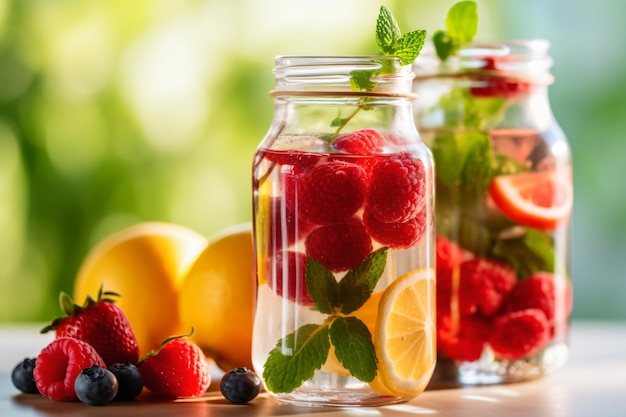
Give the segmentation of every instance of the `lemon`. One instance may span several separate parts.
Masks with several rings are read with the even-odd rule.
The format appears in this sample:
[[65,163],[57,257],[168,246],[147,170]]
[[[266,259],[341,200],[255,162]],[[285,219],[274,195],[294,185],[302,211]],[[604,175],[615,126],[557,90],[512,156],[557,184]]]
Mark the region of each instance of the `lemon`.
[[384,292],[380,300],[373,339],[379,367],[376,378],[369,384],[373,389],[383,394],[401,397],[414,397],[424,390],[429,381],[434,369],[436,354],[435,313],[435,274],[433,269],[420,269],[408,273],[395,280]]
[[141,356],[158,347],[162,341],[172,335],[190,332],[180,326],[178,307],[178,290],[189,268],[209,242],[205,237],[193,230],[183,226],[169,223],[149,222],[135,225],[114,234],[102,241],[93,248],[81,265],[74,283],[73,294],[74,299],[81,303],[87,295],[96,296],[102,284],[105,291],[117,292],[120,296],[116,302],[128,318],[137,339]]
[[252,330],[256,291],[253,264],[252,225],[248,223],[232,227],[224,231],[216,238],[211,240],[190,269],[180,289],[179,298],[179,305],[182,324],[188,328],[192,327],[196,330],[191,339],[201,347],[207,356],[211,357],[223,371],[235,367],[244,367],[252,368],[251,358]]

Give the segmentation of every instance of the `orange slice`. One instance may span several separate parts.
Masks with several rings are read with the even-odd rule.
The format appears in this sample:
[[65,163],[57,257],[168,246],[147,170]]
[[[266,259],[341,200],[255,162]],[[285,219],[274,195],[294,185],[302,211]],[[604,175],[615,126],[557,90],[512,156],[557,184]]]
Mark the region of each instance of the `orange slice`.
[[554,230],[569,217],[573,203],[573,189],[570,175],[560,175],[555,171],[545,171],[543,172],[529,172],[512,175],[505,175],[497,176],[492,182],[489,189],[490,195],[496,205],[509,219],[522,225],[542,230]]
[[376,391],[386,395],[409,398],[417,395],[423,391],[428,383],[433,372],[436,358],[435,331],[435,271],[429,268],[412,271],[396,279],[384,292],[380,301],[374,336],[374,344],[379,366],[377,376],[369,385]]

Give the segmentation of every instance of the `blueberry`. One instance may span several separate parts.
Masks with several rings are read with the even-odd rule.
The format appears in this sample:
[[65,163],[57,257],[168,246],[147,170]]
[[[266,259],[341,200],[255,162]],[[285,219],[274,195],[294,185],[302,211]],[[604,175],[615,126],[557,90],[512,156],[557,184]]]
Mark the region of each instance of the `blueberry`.
[[76,379],[74,385],[75,392],[79,400],[90,405],[102,405],[112,401],[115,397],[118,391],[118,382],[114,374],[108,370],[96,365],[94,365],[89,368],[83,369]]
[[130,363],[117,363],[107,368],[114,374],[118,381],[119,387],[117,395],[114,399],[114,401],[126,401],[131,400],[138,396],[142,392],[143,386],[143,379],[137,367]]
[[261,386],[260,378],[252,371],[247,368],[243,367],[241,368],[236,368],[224,374],[220,382],[220,389],[224,397],[231,402],[237,404],[244,404],[254,399],[259,394]]
[[19,390],[24,393],[40,393],[37,387],[34,379],[33,372],[35,366],[36,358],[25,358],[23,361],[16,365],[12,372],[12,381],[15,386]]

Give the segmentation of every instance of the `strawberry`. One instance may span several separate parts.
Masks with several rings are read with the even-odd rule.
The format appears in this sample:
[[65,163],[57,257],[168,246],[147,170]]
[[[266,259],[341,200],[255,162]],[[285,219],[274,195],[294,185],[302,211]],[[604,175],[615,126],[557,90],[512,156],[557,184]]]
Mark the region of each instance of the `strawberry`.
[[183,336],[178,336],[165,340],[158,350],[150,352],[140,363],[139,368],[145,387],[157,395],[170,398],[195,397],[203,395],[209,387],[211,380],[209,363],[201,349]]
[[312,231],[305,240],[305,246],[307,255],[333,272],[339,272],[348,270],[363,262],[372,251],[372,244],[371,239],[360,219],[354,217],[344,223],[334,224],[320,227]]
[[40,352],[36,360],[36,365],[33,371],[33,376],[37,386],[42,395],[57,401],[72,401],[77,399],[74,387],[75,380],[82,370],[95,364],[104,368],[104,361],[92,346],[85,342],[75,338],[67,337],[59,337],[54,340]]
[[137,364],[139,357],[139,351],[137,341],[127,318],[121,309],[115,305],[113,300],[109,297],[119,295],[112,292],[104,292],[101,287],[96,301],[89,295],[82,306],[75,305],[67,294],[61,292],[60,298],[61,308],[68,316],[55,319],[49,325],[42,329],[41,334],[56,329],[56,337],[72,337],[84,341],[95,348],[98,353],[104,360],[107,366],[117,363],[127,363]]
[[416,217],[425,204],[426,183],[425,179],[426,173],[423,163],[406,152],[402,154],[395,155],[379,160],[372,170],[368,193],[366,197],[366,209],[379,221],[385,223],[404,223]]

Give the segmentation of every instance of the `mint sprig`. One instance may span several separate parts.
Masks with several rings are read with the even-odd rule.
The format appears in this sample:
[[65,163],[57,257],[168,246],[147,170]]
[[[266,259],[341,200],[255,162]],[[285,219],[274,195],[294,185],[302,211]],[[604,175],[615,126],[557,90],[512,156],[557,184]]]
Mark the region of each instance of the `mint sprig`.
[[[416,30],[403,35],[395,18],[390,10],[386,6],[381,6],[377,20],[375,38],[383,56],[398,57],[402,66],[410,65],[418,56],[424,45],[427,34],[426,30]],[[396,69],[391,66],[389,62],[381,60],[379,69],[365,70],[355,70],[351,72],[350,84],[353,91],[358,92],[369,92],[374,90],[377,85],[375,77],[382,74],[393,74]],[[331,123],[331,127],[337,127],[334,133],[325,137],[329,142],[335,139],[343,129],[356,115],[360,111],[365,108],[370,100],[369,98],[362,98],[359,104],[352,114],[347,117],[336,117]]]
[[309,294],[314,302],[314,309],[329,316],[320,324],[305,324],[292,333],[280,339],[269,355],[264,366],[263,375],[268,389],[275,393],[288,393],[299,387],[314,375],[315,371],[321,368],[327,360],[332,344],[338,361],[356,378],[365,382],[370,382],[375,378],[377,371],[377,361],[370,331],[362,321],[351,314],[364,304],[370,297],[383,273],[386,263],[388,248],[384,247],[371,253],[363,262],[352,269],[338,282],[330,271],[321,264],[308,257],[305,272],[305,280]]
[[433,42],[438,56],[443,62],[450,56],[454,55],[463,44],[471,42],[474,38],[477,32],[478,23],[477,4],[473,1],[467,0],[458,2],[451,7],[446,15],[445,24],[446,29],[436,31],[433,35]]
[[381,6],[376,26],[376,40],[377,44],[381,49],[384,56],[394,56],[400,58],[401,65],[405,66],[410,64],[416,59],[424,45],[426,37],[426,30],[417,30],[402,35],[401,31],[397,22],[388,8]]

